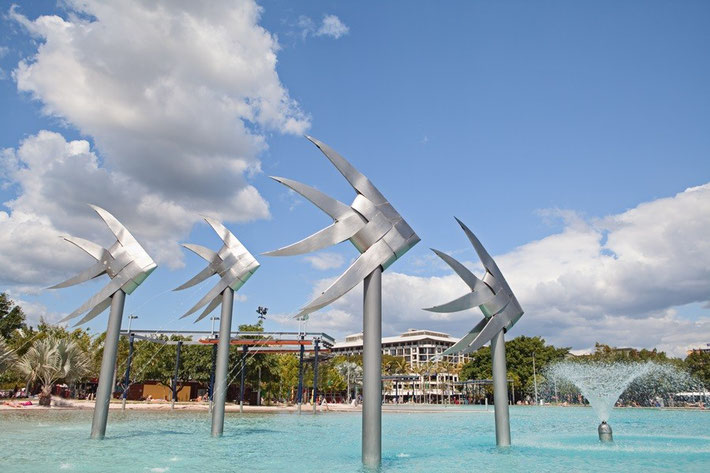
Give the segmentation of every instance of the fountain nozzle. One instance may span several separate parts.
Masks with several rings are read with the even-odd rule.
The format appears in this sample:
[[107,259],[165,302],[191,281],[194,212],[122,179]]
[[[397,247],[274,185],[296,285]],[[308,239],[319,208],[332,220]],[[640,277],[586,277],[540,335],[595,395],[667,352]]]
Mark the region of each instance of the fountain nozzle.
[[609,424],[605,420],[599,425],[598,430],[599,440],[604,443],[609,442],[613,442],[612,430]]

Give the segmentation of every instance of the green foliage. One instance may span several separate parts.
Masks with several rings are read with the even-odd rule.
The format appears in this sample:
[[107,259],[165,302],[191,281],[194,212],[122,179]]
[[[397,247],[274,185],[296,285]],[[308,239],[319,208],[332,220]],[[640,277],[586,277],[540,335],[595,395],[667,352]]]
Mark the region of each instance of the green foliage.
[[70,384],[80,379],[88,372],[89,360],[85,353],[76,342],[68,338],[57,338],[53,336],[48,336],[34,342],[31,348],[27,351],[18,364],[19,370],[24,373],[30,383],[37,381],[41,383],[40,404],[48,405],[53,385],[60,380]]
[[[563,359],[569,354],[569,347],[560,348],[546,344],[544,339],[540,337],[532,337],[520,336],[506,342],[506,360],[508,372],[508,377],[512,379],[516,390],[520,390],[525,393],[532,394],[534,390],[533,353],[535,353],[535,370],[539,386],[543,380],[541,374],[550,363]],[[471,360],[462,367],[460,379],[464,380],[471,379],[492,379],[492,364],[490,346],[484,346],[471,355]]]
[[[673,359],[668,358],[665,352],[659,351],[656,349],[651,350],[645,349],[638,350],[633,348],[618,348],[596,342],[593,354],[587,355],[583,355],[577,358],[587,361],[622,362],[639,362],[652,361],[662,363],[673,363]],[[677,363],[679,359],[674,362]]]
[[0,293],[0,338],[10,339],[14,336],[16,331],[19,330],[27,329],[27,326],[25,322],[25,315],[21,307],[13,302],[5,292]]
[[710,388],[710,352],[704,351],[705,352],[695,351],[689,354],[685,360],[685,364],[689,372],[699,380],[701,381],[706,388]]
[[0,374],[2,374],[10,368],[14,366],[17,360],[17,357],[14,349],[13,349],[7,344],[3,338],[0,338]]

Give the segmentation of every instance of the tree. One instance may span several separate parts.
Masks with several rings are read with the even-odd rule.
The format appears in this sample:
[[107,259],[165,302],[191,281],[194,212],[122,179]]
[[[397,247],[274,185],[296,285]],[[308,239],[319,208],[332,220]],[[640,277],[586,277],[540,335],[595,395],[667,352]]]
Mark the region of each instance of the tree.
[[358,379],[361,379],[363,371],[361,366],[354,362],[343,361],[335,365],[335,368],[338,373],[345,382],[347,391],[347,401],[349,402],[351,399],[352,387],[358,384]]
[[710,387],[710,352],[706,351],[693,351],[685,360],[685,364],[690,373],[703,383],[706,388]]
[[17,360],[15,352],[12,348],[8,346],[4,339],[0,338],[0,374],[4,373],[4,372],[13,367]]
[[21,329],[27,329],[27,325],[25,323],[25,315],[21,307],[13,302],[5,292],[0,293],[0,337],[7,339],[11,338],[16,330]]
[[[532,337],[520,336],[506,342],[506,360],[509,378],[513,379],[515,388],[532,395],[534,391],[533,353],[535,353],[535,369],[539,385],[542,379],[542,373],[550,363],[564,359],[569,353],[570,348],[566,347],[559,348],[552,345],[547,345],[542,337]],[[463,366],[460,377],[462,379],[492,379],[492,363],[490,347],[486,345],[470,355],[472,359]]]
[[51,402],[51,392],[54,384],[61,380],[67,383],[72,383],[82,377],[88,371],[89,361],[76,342],[66,338],[59,339],[52,336],[36,341],[19,362],[18,367],[26,375],[29,382],[39,381],[41,385],[39,400],[40,405],[49,406]]

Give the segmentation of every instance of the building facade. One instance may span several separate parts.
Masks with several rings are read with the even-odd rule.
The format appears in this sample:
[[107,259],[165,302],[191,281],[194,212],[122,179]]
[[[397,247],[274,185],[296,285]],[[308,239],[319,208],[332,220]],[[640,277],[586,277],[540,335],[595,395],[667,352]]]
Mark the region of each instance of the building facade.
[[[460,340],[446,333],[430,330],[410,329],[397,336],[382,338],[382,354],[403,358],[407,363],[409,368],[407,373],[397,373],[404,375],[416,375],[419,381],[385,381],[384,394],[387,400],[406,401],[425,398],[429,401],[439,402],[459,394],[456,385],[459,381],[458,375],[460,366],[471,358],[467,355],[450,355],[435,361],[433,359]],[[363,347],[363,337],[361,333],[346,336],[345,341],[334,344],[330,352],[336,355],[362,355]]]

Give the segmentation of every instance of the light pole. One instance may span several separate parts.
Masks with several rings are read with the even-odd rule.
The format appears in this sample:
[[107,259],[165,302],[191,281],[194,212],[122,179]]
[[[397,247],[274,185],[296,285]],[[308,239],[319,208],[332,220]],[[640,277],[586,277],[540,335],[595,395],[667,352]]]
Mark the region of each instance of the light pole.
[[536,378],[535,354],[533,350],[532,355],[533,362],[534,380],[534,389],[535,401],[535,405],[538,405],[538,394]]
[[131,314],[128,317],[128,328],[127,330],[130,335],[131,331],[131,324],[133,319],[137,319],[138,317],[137,315]]

